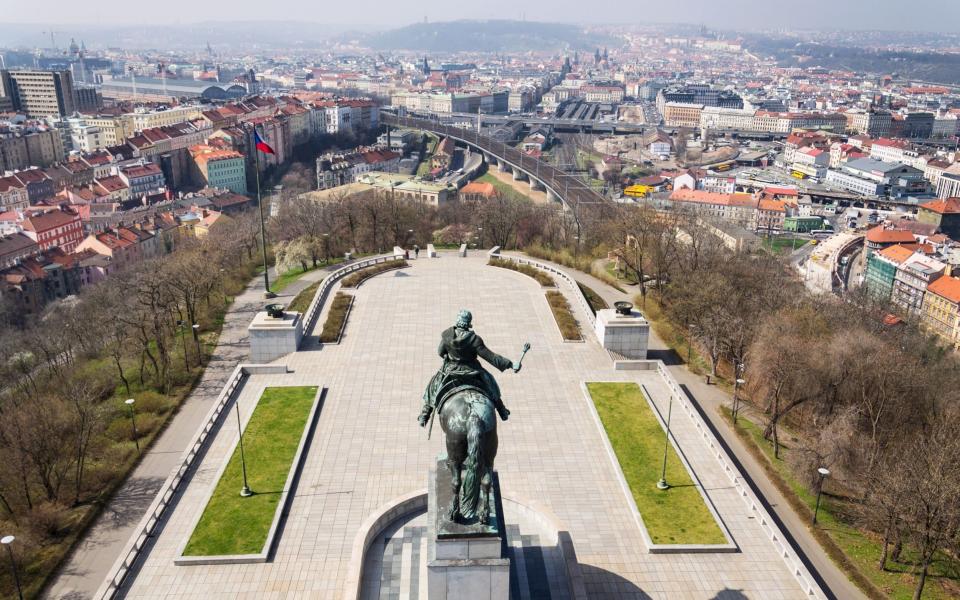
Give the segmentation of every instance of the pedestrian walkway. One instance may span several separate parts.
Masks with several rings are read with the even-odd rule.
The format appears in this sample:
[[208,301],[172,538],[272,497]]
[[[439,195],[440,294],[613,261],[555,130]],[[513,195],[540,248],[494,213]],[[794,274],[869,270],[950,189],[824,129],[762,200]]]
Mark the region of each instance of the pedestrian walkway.
[[[804,590],[725,473],[715,454],[705,449],[695,430],[695,420],[683,412],[673,414],[673,431],[740,551],[726,554],[649,554],[582,386],[583,381],[631,381],[643,384],[661,409],[670,401],[670,387],[656,371],[615,371],[608,356],[587,329],[585,343],[564,343],[540,285],[522,273],[487,266],[484,255],[461,259],[451,252],[437,259],[414,261],[409,268],[382,273],[353,291],[355,299],[342,341],[336,345],[304,344],[304,349],[275,361],[288,366],[289,373],[251,374],[236,398],[242,420],[248,419],[266,385],[321,385],[328,390],[272,560],[262,564],[175,566],[174,560],[216,482],[216,473],[235,447],[238,432],[231,426],[217,431],[194,474],[182,488],[123,590],[127,599],[203,599],[219,597],[342,599],[347,591],[347,575],[362,557],[352,553],[363,523],[388,503],[425,489],[428,470],[443,446],[437,430],[430,441],[416,423],[422,389],[441,361],[436,354],[437,339],[462,307],[472,309],[477,330],[491,349],[516,358],[524,341],[533,345],[519,374],[507,372],[497,376],[512,417],[499,426],[500,449],[496,461],[503,498],[571,534],[588,596],[603,599],[740,597],[777,600],[808,598]],[[410,542],[392,547],[401,580],[412,586],[415,529],[410,529]],[[561,286],[581,324],[589,320],[567,286]],[[537,540],[520,536],[521,552],[535,557]],[[526,589],[541,589],[540,575],[528,572]]]
[[[263,296],[263,278],[261,274],[235,299],[227,314],[215,349],[198,384],[182,404],[165,429],[146,452],[127,480],[109,500],[99,516],[69,557],[45,594],[46,598],[76,600],[90,599],[105,578],[160,488],[171,472],[181,464],[182,455],[235,366],[249,358],[247,327],[255,314],[267,302]],[[320,269],[306,273],[300,280],[289,285],[275,301],[287,304],[300,291],[324,276],[327,270]]]

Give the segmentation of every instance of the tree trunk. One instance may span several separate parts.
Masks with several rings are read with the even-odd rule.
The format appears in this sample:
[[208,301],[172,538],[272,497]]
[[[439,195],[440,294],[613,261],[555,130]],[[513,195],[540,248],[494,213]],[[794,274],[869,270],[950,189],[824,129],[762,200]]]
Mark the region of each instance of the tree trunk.
[[886,564],[892,527],[889,524],[885,530],[881,554],[878,564],[878,568],[882,571],[886,571]]
[[117,367],[119,376],[125,387],[127,395],[130,395],[130,390],[129,383],[125,375],[120,357],[116,354],[114,354],[114,358],[116,366]]
[[924,558],[922,567],[913,596],[913,600],[921,600],[922,593],[924,588],[930,560],[929,558]]

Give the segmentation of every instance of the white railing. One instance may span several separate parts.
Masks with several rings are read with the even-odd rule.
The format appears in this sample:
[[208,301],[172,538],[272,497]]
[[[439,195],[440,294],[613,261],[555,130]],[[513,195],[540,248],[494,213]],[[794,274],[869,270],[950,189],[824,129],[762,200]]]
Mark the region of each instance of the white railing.
[[104,581],[93,596],[94,600],[110,600],[117,594],[148,541],[152,537],[157,526],[164,518],[166,512],[194,462],[209,440],[215,426],[240,385],[252,373],[277,372],[287,372],[287,365],[250,365],[238,364],[229,377],[202,425],[189,444],[177,469],[167,478],[108,574]]
[[704,442],[720,464],[723,471],[731,481],[733,486],[772,543],[778,554],[801,586],[805,594],[813,598],[822,599],[827,598],[823,591],[799,556],[785,539],[779,526],[753,492],[738,469],[730,462],[723,448],[696,408],[662,361],[657,360],[657,371],[669,389],[671,395],[693,422]]
[[576,280],[564,271],[553,266],[527,257],[500,253],[500,247],[495,247],[488,254],[491,258],[495,258],[512,261],[521,264],[525,264],[549,273],[559,278],[571,288],[575,297],[586,315],[589,322],[591,331],[595,328],[596,318],[592,308],[579,286]]
[[349,274],[364,268],[378,264],[399,259],[391,254],[363,259],[347,264],[329,273],[320,284],[303,319],[304,335],[301,341],[301,345],[306,341],[330,291],[339,280]]

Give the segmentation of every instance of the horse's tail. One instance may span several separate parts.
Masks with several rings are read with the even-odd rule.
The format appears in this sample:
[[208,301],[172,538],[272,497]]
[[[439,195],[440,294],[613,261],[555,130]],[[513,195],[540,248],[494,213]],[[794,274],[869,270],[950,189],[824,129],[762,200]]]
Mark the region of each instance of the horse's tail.
[[467,442],[467,456],[464,462],[464,472],[460,494],[460,500],[461,514],[467,518],[473,518],[477,513],[479,501],[480,482],[482,475],[481,471],[484,463],[482,452],[483,448],[482,439],[484,429],[483,420],[472,410],[468,419],[466,436]]

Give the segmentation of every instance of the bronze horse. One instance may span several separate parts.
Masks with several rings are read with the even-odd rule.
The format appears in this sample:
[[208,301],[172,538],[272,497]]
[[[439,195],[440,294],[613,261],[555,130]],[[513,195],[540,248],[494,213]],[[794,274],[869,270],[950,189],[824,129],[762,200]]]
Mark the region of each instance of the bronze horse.
[[450,521],[462,523],[476,521],[485,526],[491,513],[493,468],[498,446],[497,419],[492,401],[477,387],[463,386],[455,389],[443,399],[437,413],[445,438],[447,453],[446,462],[452,476],[452,500],[447,516]]

